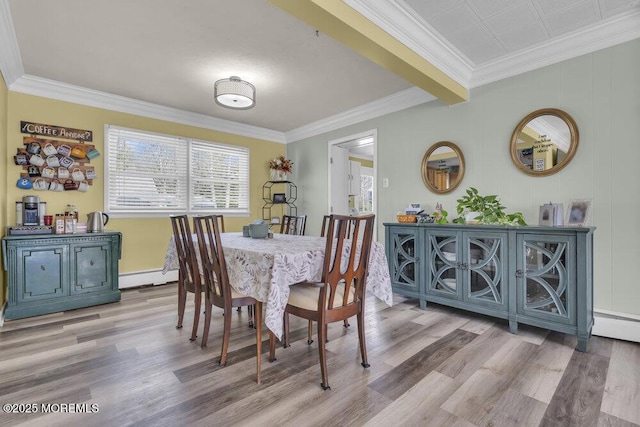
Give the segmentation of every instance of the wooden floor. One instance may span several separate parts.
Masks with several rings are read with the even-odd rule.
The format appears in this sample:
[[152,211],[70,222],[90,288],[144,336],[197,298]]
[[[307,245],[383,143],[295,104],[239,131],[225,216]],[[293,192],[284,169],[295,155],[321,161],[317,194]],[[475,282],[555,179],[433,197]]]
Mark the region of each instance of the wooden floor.
[[282,426],[399,426],[472,426],[621,426],[640,425],[640,344],[592,337],[587,354],[574,351],[576,338],[523,326],[517,335],[510,334],[506,322],[434,305],[420,311],[415,301],[399,298],[391,309],[374,298],[367,299],[367,346],[371,368],[360,367],[355,319],[349,329],[337,323],[329,329],[328,358],[331,391],[322,391],[316,344],[306,345],[306,323],[292,319],[292,347],[277,350],[277,362],[269,363],[266,356],[268,335],[264,334],[262,385],[255,384],[254,331],[247,327],[247,312],[234,313],[228,365],[222,368],[217,365],[221,331],[221,311],[215,311],[208,349],[188,340],[193,310],[188,310],[184,329],[176,330],[176,284],[122,291],[122,302],[9,322],[0,329],[0,401],[4,404],[24,404],[9,409],[32,409],[38,413],[0,413],[0,425],[66,426]]

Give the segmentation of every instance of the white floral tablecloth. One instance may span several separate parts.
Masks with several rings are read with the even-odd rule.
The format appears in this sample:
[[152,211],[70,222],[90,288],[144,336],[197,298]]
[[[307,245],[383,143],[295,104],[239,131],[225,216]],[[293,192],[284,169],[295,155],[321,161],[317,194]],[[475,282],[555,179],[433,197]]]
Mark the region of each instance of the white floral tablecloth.
[[[240,293],[251,296],[264,303],[265,325],[281,339],[283,324],[283,315],[289,295],[289,286],[304,281],[320,281],[326,241],[325,237],[300,236],[275,234],[273,239],[255,239],[243,237],[241,233],[223,233],[221,236],[229,278],[232,285]],[[387,260],[383,245],[373,241],[367,278],[367,290],[390,306],[392,305],[392,291]],[[177,270],[179,266],[174,241],[172,236],[166,252],[163,274],[170,270]]]

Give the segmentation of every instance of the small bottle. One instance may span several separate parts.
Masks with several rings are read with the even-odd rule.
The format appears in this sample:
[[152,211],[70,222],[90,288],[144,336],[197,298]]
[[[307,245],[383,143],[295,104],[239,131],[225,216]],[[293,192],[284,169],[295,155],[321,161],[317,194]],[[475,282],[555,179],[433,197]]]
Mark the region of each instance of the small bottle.
[[21,201],[17,201],[16,204],[16,226],[22,226],[23,224],[23,205]]

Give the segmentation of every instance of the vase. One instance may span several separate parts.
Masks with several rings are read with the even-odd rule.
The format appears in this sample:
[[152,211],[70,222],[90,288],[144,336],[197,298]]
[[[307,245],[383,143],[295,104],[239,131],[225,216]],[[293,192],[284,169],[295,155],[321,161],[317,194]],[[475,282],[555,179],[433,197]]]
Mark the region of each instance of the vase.
[[286,181],[287,179],[287,173],[281,170],[271,169],[270,168],[271,180],[274,181]]

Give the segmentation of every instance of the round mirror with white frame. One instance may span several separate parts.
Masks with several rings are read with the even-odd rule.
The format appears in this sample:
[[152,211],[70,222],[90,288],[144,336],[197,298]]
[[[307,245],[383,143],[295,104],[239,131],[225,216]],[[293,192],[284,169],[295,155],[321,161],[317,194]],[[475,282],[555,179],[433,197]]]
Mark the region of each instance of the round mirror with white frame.
[[431,146],[425,154],[423,158],[421,170],[424,184],[431,191],[438,194],[445,194],[453,191],[459,185],[463,178],[465,165],[464,158],[462,152],[457,145],[449,141],[440,141]]
[[511,157],[515,165],[526,174],[533,176],[548,176],[561,170],[571,161],[575,154],[579,143],[579,135],[577,125],[571,116],[562,110],[551,108],[547,108],[532,112],[520,121],[512,134],[510,146]]

